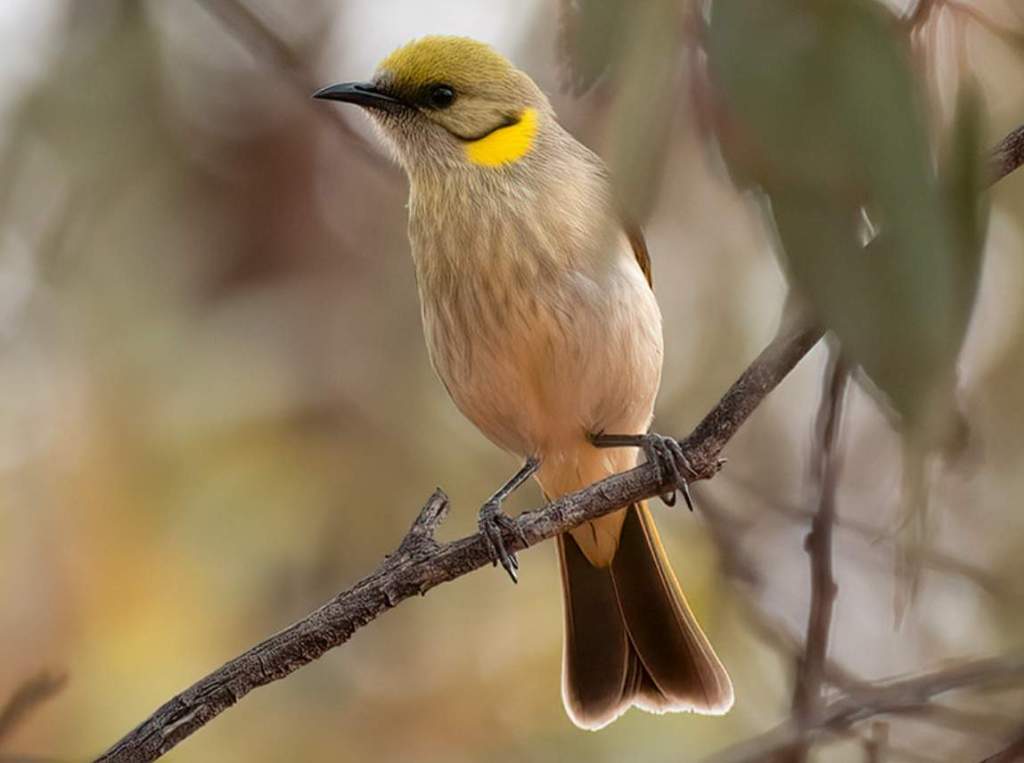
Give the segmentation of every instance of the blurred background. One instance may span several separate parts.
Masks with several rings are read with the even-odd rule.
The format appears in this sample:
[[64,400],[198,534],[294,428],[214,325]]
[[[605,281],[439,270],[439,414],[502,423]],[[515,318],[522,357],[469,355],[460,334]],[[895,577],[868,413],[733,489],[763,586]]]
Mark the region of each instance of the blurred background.
[[[788,287],[759,203],[724,170],[691,81],[700,56],[685,53],[686,25],[657,25],[646,15],[624,35],[621,74],[588,89],[586,66],[566,66],[566,27],[586,3],[524,0],[5,0],[0,6],[0,648],[0,704],[40,671],[67,678],[62,688],[0,737],[0,759],[82,760],[99,753],[176,692],[370,572],[398,542],[433,487],[442,485],[454,502],[445,539],[472,532],[479,504],[517,467],[458,414],[428,365],[405,229],[406,180],[381,152],[362,114],[308,99],[315,86],[368,77],[380,57],[424,33],[466,34],[492,43],[539,82],[569,129],[611,160],[645,224],[665,326],[666,363],[655,429],[682,436],[697,423],[774,334]],[[166,756],[168,761],[695,761],[773,726],[789,716],[796,645],[805,629],[810,584],[803,542],[815,504],[809,457],[825,357],[821,346],[802,362],[729,444],[724,473],[693,490],[701,512],[657,510],[659,525],[681,581],[736,684],[737,706],[724,719],[632,713],[598,734],[580,732],[566,719],[560,700],[561,607],[554,547],[549,543],[523,553],[520,585],[487,569],[406,602],[317,663],[254,693]],[[915,598],[901,603],[901,440],[874,396],[855,386],[844,418],[835,559],[838,593],[830,657],[864,681],[917,671],[957,658],[1007,653],[1024,644],[1024,172],[995,186],[978,296],[962,356],[957,396],[970,430],[959,457],[927,472],[927,527],[908,554],[921,568]],[[1024,119],[1024,9],[1018,0],[936,3],[910,32],[932,129],[942,131],[967,71],[976,76],[989,111],[980,144],[990,147]],[[892,760],[981,760],[1022,718],[1024,690],[946,698],[949,715],[908,714],[887,730]],[[621,86],[638,66],[633,50],[653,50],[666,65],[646,79],[672,96]],[[818,747],[817,760],[863,760],[862,744],[850,734]],[[512,499],[511,509],[535,508],[543,499],[532,484]],[[636,155],[637,128],[650,152]]]

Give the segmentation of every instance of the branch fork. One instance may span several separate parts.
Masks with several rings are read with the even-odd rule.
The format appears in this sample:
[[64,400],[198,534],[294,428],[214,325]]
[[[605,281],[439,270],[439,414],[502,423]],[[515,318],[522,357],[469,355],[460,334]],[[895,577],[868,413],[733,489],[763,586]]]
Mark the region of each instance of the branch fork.
[[396,553],[387,557],[386,565],[399,558],[414,559],[432,555],[436,553],[440,546],[436,539],[436,529],[446,520],[450,506],[449,497],[439,486],[424,504],[410,529],[400,544]]

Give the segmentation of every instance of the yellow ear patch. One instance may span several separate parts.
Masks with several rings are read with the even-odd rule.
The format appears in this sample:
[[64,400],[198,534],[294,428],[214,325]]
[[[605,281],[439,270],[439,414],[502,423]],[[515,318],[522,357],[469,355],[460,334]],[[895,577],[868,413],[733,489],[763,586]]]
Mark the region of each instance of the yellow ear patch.
[[484,137],[466,144],[466,153],[470,162],[481,166],[496,167],[512,163],[522,158],[532,149],[537,130],[537,111],[533,108],[526,108],[514,124],[495,130]]

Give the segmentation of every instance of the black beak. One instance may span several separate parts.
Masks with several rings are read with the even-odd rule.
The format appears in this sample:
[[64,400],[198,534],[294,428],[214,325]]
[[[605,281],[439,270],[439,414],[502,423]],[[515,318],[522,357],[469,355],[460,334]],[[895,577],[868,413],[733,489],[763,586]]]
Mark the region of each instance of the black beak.
[[333,85],[321,89],[313,94],[313,98],[352,103],[360,106],[390,111],[406,107],[404,102],[380,90],[371,83],[352,82]]

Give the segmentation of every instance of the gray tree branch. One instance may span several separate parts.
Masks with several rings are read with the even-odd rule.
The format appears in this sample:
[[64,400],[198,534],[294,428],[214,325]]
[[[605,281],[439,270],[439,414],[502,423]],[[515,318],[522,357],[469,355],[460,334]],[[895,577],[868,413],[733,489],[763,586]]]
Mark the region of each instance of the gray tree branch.
[[[96,760],[105,763],[138,763],[157,759],[258,686],[281,679],[347,641],[354,632],[410,596],[423,595],[431,589],[491,563],[483,537],[477,534],[448,543],[437,543],[433,533],[448,511],[448,498],[439,488],[429,499],[396,552],[388,557],[376,571],[293,625],[234,658],[161,706],[147,719]],[[820,338],[822,332],[798,311],[791,311],[776,336],[682,445],[699,480],[712,477],[720,468],[719,454],[747,417]],[[646,464],[549,503],[541,509],[524,513],[515,520],[529,547],[629,504],[666,492],[671,486],[663,480],[656,465]],[[524,548],[512,531],[505,536],[505,545],[518,551]]]

